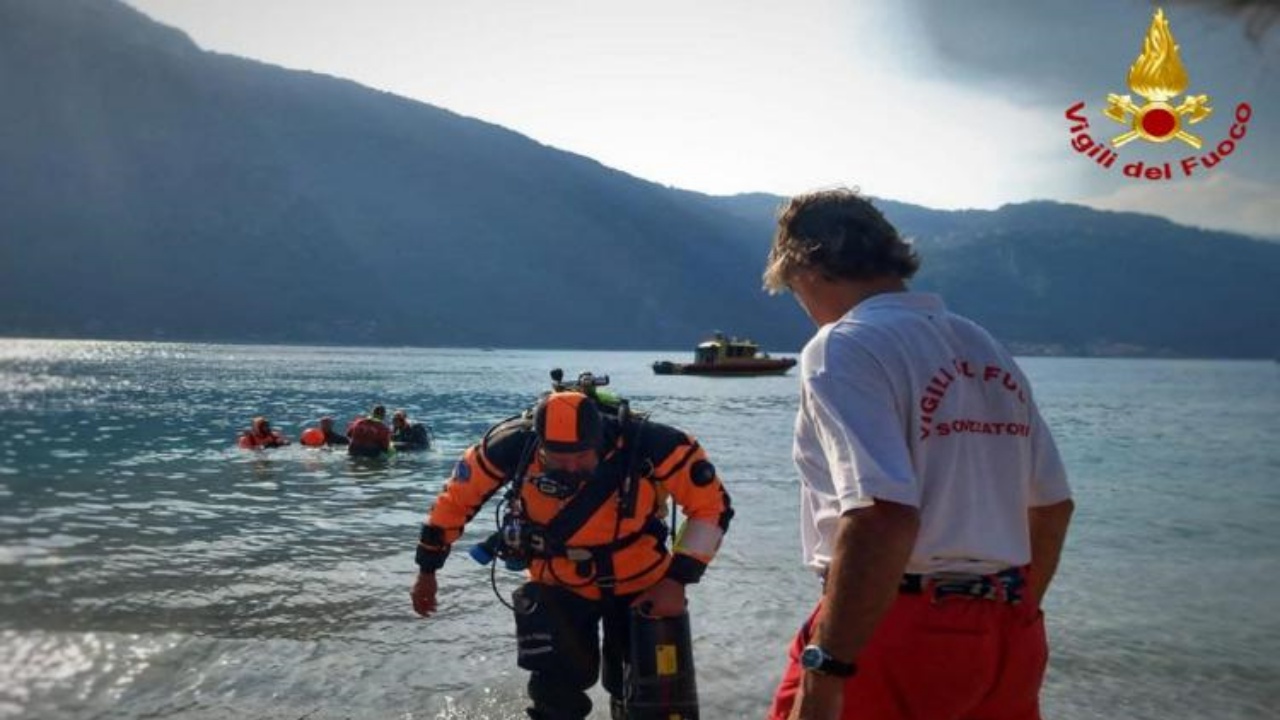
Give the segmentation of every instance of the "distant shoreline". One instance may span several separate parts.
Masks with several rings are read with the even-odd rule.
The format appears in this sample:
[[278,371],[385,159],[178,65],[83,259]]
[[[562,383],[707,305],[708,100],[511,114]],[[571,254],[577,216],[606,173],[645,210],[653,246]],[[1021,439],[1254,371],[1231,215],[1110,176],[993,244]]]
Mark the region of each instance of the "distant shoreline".
[[[329,342],[280,339],[222,339],[155,337],[148,338],[126,337],[86,337],[55,335],[17,335],[0,332],[0,343],[12,341],[139,343],[182,345],[189,344],[221,346],[278,347],[342,349],[394,348],[403,349],[490,352],[503,351],[627,352],[646,352],[666,356],[673,355],[682,357],[691,351],[688,347],[673,348],[615,347],[552,347],[485,345],[421,345],[398,343],[360,342]],[[1081,346],[1062,343],[1040,343],[1012,341],[1005,343],[1016,357],[1040,357],[1094,359],[1192,360],[1237,361],[1280,361],[1280,355],[1238,356],[1186,355],[1163,349],[1154,349],[1119,343],[1097,343]],[[780,357],[798,355],[798,351],[768,349],[771,356]]]

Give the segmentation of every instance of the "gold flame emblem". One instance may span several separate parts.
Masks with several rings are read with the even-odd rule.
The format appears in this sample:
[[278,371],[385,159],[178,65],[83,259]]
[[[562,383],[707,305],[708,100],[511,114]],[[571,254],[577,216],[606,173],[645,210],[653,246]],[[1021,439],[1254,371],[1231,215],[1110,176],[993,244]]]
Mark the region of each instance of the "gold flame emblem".
[[1111,144],[1116,148],[1138,138],[1157,143],[1178,139],[1197,149],[1202,145],[1201,139],[1183,129],[1183,118],[1188,126],[1198,123],[1212,114],[1208,95],[1188,95],[1176,106],[1169,102],[1185,91],[1189,81],[1167,20],[1162,9],[1157,9],[1143,43],[1143,50],[1129,70],[1128,83],[1130,90],[1148,101],[1139,107],[1129,95],[1108,94],[1108,107],[1103,111],[1107,117],[1121,124],[1130,125],[1130,130],[1113,138]]

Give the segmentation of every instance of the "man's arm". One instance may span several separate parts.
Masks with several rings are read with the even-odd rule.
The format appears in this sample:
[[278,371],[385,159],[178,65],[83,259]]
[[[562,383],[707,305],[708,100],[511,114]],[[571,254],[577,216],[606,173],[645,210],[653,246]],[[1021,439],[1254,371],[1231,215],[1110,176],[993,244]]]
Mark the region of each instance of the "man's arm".
[[[873,505],[848,511],[840,519],[826,581],[822,610],[815,623],[810,640],[835,658],[845,662],[854,661],[896,596],[901,577],[912,552],[919,526],[919,511],[910,505],[877,500]],[[794,720],[833,720],[840,717],[843,699],[844,677],[806,671],[790,717]]]
[[1029,508],[1028,512],[1032,559],[1031,585],[1030,589],[1038,604],[1042,600],[1056,571],[1074,506],[1072,499],[1067,499],[1050,505]]
[[681,507],[686,518],[672,548],[672,560],[663,579],[636,598],[634,602],[644,613],[659,616],[679,615],[685,609],[685,585],[698,582],[716,553],[733,517],[731,501],[714,467],[694,438],[672,427],[654,423],[646,427],[646,452],[652,451],[650,458],[654,465],[652,479],[662,482]]
[[525,451],[527,436],[518,425],[506,426],[504,432],[490,432],[481,443],[466,450],[443,487],[422,525],[414,559],[420,571],[410,593],[415,611],[426,618],[437,610],[436,596],[438,585],[435,575],[448,557],[452,545],[460,536],[465,526],[485,502],[506,483],[509,474]]
[[833,555],[826,580],[823,607],[813,632],[813,641],[834,657],[846,662],[854,660],[893,601],[914,545],[919,525],[919,510],[907,505],[877,500],[873,505],[847,512],[840,518]]

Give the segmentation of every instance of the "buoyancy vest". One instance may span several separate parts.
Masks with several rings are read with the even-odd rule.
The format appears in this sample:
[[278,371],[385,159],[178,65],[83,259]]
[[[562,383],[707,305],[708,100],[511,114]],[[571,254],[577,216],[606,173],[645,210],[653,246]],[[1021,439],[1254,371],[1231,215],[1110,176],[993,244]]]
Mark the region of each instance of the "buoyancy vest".
[[390,448],[390,432],[386,425],[374,418],[366,417],[358,420],[352,425],[349,434],[350,441],[348,449],[351,454],[369,454],[385,452]]
[[317,447],[337,445],[346,445],[350,442],[347,437],[331,430],[327,432],[323,429],[319,427],[314,427],[304,430],[300,437],[300,443],[305,446],[312,447]]
[[238,446],[245,449],[272,448],[283,446],[288,444],[288,440],[281,435],[278,431],[272,430],[267,433],[259,433],[249,430],[242,434],[238,441]]

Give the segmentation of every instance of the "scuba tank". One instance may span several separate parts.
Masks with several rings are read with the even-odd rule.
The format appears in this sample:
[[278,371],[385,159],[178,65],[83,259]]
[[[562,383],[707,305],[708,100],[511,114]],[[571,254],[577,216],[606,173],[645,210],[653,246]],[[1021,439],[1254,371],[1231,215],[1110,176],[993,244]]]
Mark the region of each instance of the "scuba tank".
[[673,617],[653,618],[632,609],[630,620],[631,641],[629,670],[624,692],[625,720],[698,720],[698,705],[689,616],[688,611]]

